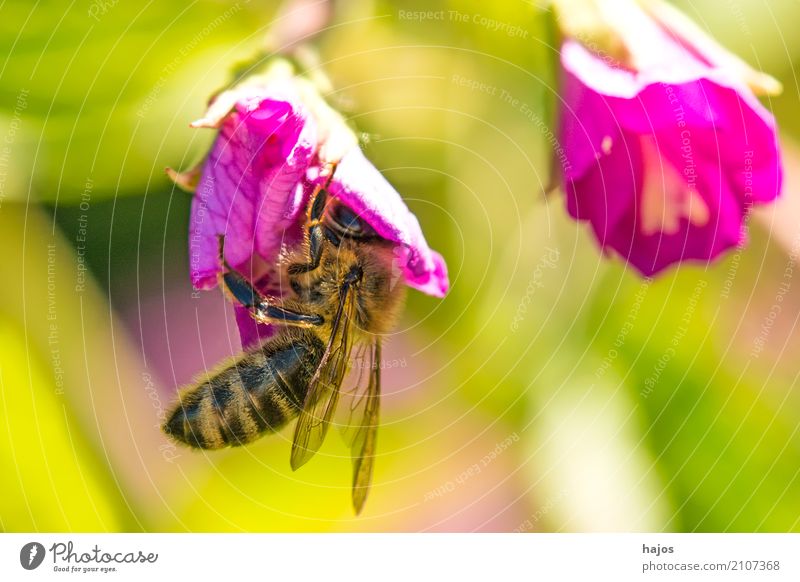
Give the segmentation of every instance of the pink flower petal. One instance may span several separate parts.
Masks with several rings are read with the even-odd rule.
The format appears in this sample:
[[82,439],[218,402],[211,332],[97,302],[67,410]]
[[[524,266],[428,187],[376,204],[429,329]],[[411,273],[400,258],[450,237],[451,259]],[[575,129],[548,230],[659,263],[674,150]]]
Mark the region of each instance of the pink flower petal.
[[238,104],[225,120],[206,162],[193,202],[190,228],[191,270],[193,286],[203,289],[213,288],[222,269],[219,259],[218,236],[225,235],[225,259],[235,267],[242,267],[255,253],[268,262],[275,261],[288,228],[299,218],[306,200],[300,181],[312,160],[316,141],[314,126],[300,106],[265,98],[257,102],[253,101]]

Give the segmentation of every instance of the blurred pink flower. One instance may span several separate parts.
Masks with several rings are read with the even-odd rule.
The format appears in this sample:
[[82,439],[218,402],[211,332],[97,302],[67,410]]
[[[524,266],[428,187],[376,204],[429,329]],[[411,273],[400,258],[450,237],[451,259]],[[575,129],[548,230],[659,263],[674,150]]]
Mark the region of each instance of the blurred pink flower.
[[652,275],[675,263],[688,260],[710,261],[727,249],[744,242],[743,222],[752,204],[774,201],[780,192],[782,176],[775,120],[746,85],[753,83],[773,93],[778,82],[753,71],[698,30],[680,14],[654,1],[657,13],[648,13],[625,1],[626,10],[611,19],[624,51],[612,57],[602,50],[591,51],[575,40],[566,40],[561,51],[563,78],[559,140],[567,158],[562,171],[568,211],[574,219],[589,221],[601,247],[614,249],[644,275]]
[[[261,292],[280,296],[274,269],[283,248],[295,245],[302,240],[306,206],[315,186],[324,180],[324,173],[332,162],[339,162],[328,190],[370,224],[378,234],[398,245],[398,257],[405,283],[435,297],[445,296],[449,286],[445,262],[440,255],[429,248],[416,218],[409,210],[397,192],[362,154],[353,135],[341,119],[311,92],[309,83],[289,76],[255,78],[216,97],[204,118],[193,123],[193,127],[219,127],[219,132],[205,161],[195,173],[172,174],[178,184],[195,188],[190,225],[190,263],[192,284],[199,289],[213,289],[222,270],[219,254],[219,235],[225,235],[224,257],[232,267],[249,278]],[[244,346],[270,333],[262,326],[257,326],[245,310],[237,306],[237,317]]]

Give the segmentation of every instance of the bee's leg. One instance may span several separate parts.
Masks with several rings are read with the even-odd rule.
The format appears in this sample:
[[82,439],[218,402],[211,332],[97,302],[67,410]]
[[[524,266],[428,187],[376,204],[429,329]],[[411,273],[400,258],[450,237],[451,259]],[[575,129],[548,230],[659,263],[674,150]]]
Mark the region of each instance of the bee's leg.
[[310,206],[308,229],[309,243],[309,263],[296,263],[289,265],[288,272],[291,276],[315,270],[319,265],[321,259],[323,242],[325,235],[325,226],[323,222],[324,211],[327,203],[327,191],[323,188],[318,186]]
[[289,266],[288,271],[290,275],[300,274],[315,270],[319,265],[321,259],[323,243],[325,238],[338,247],[340,243],[339,236],[326,226],[324,222],[324,214],[328,199],[328,193],[326,189],[333,176],[336,167],[334,164],[324,185],[317,186],[314,193],[309,207],[308,224],[309,246],[309,263],[296,263]]
[[[317,314],[307,314],[284,308],[280,305],[278,300],[263,295],[250,284],[244,277],[234,270],[222,259],[225,270],[220,276],[221,288],[235,301],[247,309],[255,320],[261,323],[274,324],[294,325],[302,327],[318,326],[324,324],[324,318]],[[220,236],[220,248],[223,244],[223,240]]]

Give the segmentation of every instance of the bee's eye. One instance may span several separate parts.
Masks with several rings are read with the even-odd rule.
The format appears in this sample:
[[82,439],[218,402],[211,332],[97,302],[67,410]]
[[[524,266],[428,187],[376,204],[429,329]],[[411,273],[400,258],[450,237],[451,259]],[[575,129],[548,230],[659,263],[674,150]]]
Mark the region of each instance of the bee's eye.
[[348,207],[342,204],[336,204],[330,214],[331,221],[333,225],[342,235],[354,237],[361,237],[369,235],[372,231],[370,227],[354,212]]

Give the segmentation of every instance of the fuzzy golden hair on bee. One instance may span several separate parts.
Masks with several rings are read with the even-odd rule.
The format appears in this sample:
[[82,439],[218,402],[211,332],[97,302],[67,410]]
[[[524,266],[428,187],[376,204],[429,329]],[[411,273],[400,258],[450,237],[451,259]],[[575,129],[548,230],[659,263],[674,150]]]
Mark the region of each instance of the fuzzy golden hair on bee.
[[[385,334],[392,330],[396,324],[405,302],[406,289],[397,267],[397,253],[394,245],[377,237],[368,241],[354,240],[343,240],[339,247],[324,253],[318,268],[314,271],[295,277],[290,284],[302,303],[323,307],[332,313],[339,296],[339,282],[355,267],[362,272],[361,280],[353,287],[356,300],[356,315],[354,323],[357,332],[369,334]],[[289,264],[296,261],[296,256],[289,258]]]

